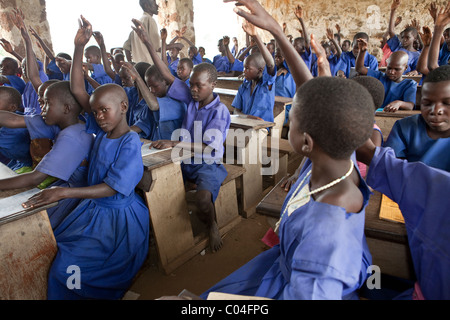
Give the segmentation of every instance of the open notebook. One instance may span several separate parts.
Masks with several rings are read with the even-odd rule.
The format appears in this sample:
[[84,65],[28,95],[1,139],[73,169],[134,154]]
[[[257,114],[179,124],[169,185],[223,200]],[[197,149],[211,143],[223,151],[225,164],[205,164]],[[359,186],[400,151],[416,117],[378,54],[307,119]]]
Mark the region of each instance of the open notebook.
[[403,216],[400,209],[399,208],[398,204],[385,195],[383,194],[380,208],[380,212],[379,216],[381,220],[382,219],[401,223],[405,223]]

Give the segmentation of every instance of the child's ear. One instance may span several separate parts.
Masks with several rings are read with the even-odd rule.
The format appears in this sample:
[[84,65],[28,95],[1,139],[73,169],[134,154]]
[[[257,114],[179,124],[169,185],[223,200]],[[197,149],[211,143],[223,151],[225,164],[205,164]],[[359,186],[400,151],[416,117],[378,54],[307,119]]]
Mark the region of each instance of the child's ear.
[[314,146],[314,142],[312,138],[308,133],[304,132],[303,135],[303,141],[302,152],[303,152],[305,156],[310,154],[313,150]]
[[11,104],[8,108],[7,110],[10,112],[16,112],[18,110],[18,106],[13,104]]
[[64,114],[69,114],[71,112],[72,108],[70,104],[64,104]]
[[122,101],[121,104],[121,111],[122,113],[126,113],[128,109],[128,103],[126,101]]

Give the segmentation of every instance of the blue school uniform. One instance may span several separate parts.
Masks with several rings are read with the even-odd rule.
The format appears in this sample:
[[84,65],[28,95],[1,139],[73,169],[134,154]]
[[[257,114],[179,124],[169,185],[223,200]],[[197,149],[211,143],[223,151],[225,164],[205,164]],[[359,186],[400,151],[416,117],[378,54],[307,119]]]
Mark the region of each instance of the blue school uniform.
[[305,186],[309,184],[309,178],[306,174],[311,170],[312,164],[308,159],[298,179],[287,195],[281,211],[282,218],[279,230],[279,244],[264,252],[205,292],[201,296],[205,299],[209,292],[221,292],[242,295],[264,297],[278,300],[349,299],[358,299],[357,291],[365,281],[367,267],[371,265],[371,257],[364,234],[365,210],[371,193],[364,180],[360,177],[360,184],[359,188],[363,195],[364,201],[363,209],[358,213],[349,213],[343,208],[315,201],[313,197],[308,198],[306,204],[298,206],[294,203],[289,207],[286,214],[282,215],[291,197],[297,196],[294,192],[302,181]]
[[315,54],[313,53],[311,49],[310,48],[308,53],[308,49],[306,49],[305,52],[300,55],[305,63],[309,70],[311,70],[311,66],[312,66]]
[[265,67],[262,76],[258,81],[252,92],[251,91],[252,82],[245,79],[238,89],[238,92],[232,103],[232,107],[233,107],[245,114],[259,117],[268,122],[274,122],[274,116],[273,111],[275,100],[275,95],[276,69],[274,75],[269,75],[267,71],[267,67]]
[[450,138],[433,139],[428,136],[426,123],[421,114],[418,114],[398,120],[395,123],[390,133],[384,146],[392,148],[398,158],[403,158],[411,162],[420,161],[432,167],[438,168],[450,172]]
[[49,79],[52,79],[63,80],[63,74],[57,65],[55,59],[51,60],[47,66],[47,74]]
[[157,96],[157,100],[159,105],[159,110],[152,112],[156,124],[153,132],[151,140],[153,141],[160,140],[172,140],[172,134],[176,129],[180,129],[185,116],[186,110],[187,108],[185,103],[181,101],[172,98],[167,96],[161,98]]
[[[348,52],[342,52],[341,57],[341,61],[338,67],[337,68],[336,72],[340,70],[344,71],[345,73],[346,78],[350,78],[352,75],[352,68],[355,68],[356,60],[356,58],[351,50]],[[375,56],[371,55],[367,51],[364,58],[364,66],[370,69],[371,70],[378,71],[378,62]],[[356,75],[356,70],[355,73]]]
[[[275,96],[289,97],[293,98],[296,92],[296,84],[293,78],[289,68],[286,62],[283,62],[284,66],[288,73],[286,74],[282,74],[276,77],[275,86]],[[284,124],[287,124],[289,120],[289,112],[291,108],[291,104],[286,105],[285,116],[285,120]]]
[[127,122],[129,126],[137,126],[143,131],[139,133],[139,137],[146,139],[151,139],[152,133],[154,129],[155,125],[154,121],[148,106],[144,99],[139,99],[139,93],[137,88],[133,86],[134,87],[123,87],[128,97],[129,103],[129,107],[127,111]]
[[[369,167],[367,182],[371,187],[389,197],[398,204],[404,218],[410,251],[418,286],[425,299],[434,300],[450,300],[450,294],[450,243],[449,238],[450,218],[448,211],[450,204],[450,198],[447,193],[450,188],[450,176],[449,172],[430,167],[421,162],[410,162],[398,159],[391,148],[377,148]],[[413,299],[413,293],[418,291],[416,286],[416,290],[411,289],[403,294],[402,298]]]
[[13,75],[6,75],[8,76],[4,76],[9,80],[10,83],[5,83],[4,86],[12,87],[19,91],[22,95],[25,88],[26,83],[25,82],[23,79],[17,76]]
[[185,180],[191,180],[195,181],[198,190],[206,190],[212,193],[212,202],[216,200],[222,183],[227,176],[227,172],[222,163],[222,159],[224,154],[224,144],[231,121],[229,110],[220,100],[218,95],[214,93],[214,100],[209,104],[199,109],[199,103],[193,100],[188,87],[180,79],[175,79],[167,92],[167,96],[183,102],[188,106],[181,127],[180,141],[189,142],[202,142],[207,145],[210,149],[206,148],[201,154],[195,153],[193,158],[182,163],[182,172]]
[[[84,124],[79,123],[68,127],[62,130],[57,126],[47,126],[40,115],[33,116],[25,116],[25,120],[30,136],[31,140],[43,138],[51,139],[53,143],[52,149],[45,155],[36,167],[35,170],[56,178],[60,180],[53,183],[50,187],[58,186],[63,187],[85,187],[87,184],[87,163],[93,142],[94,138],[92,134],[88,134]],[[81,199],[63,199],[58,202],[58,205],[47,210],[52,228],[55,229],[63,220],[79,203]]]
[[439,66],[445,65],[449,64],[450,54],[450,50],[449,52],[448,46],[446,42],[445,41],[440,50],[438,61]]
[[213,60],[212,64],[216,67],[217,72],[222,72],[229,73],[231,69],[231,65],[227,56],[217,55],[213,58]]
[[[332,76],[336,76],[337,72],[337,71],[341,69],[341,64],[343,64],[343,60],[339,57],[333,54],[332,54],[326,59],[328,59],[330,70]],[[314,77],[318,77],[318,70],[317,59],[315,59],[311,67],[311,72]]]
[[[24,167],[32,167],[32,161],[30,153],[30,136],[28,130],[25,128],[12,128],[0,127],[0,154],[8,160],[4,163],[12,170],[17,170]],[[19,112],[16,113],[20,114]]]
[[414,70],[416,70],[418,60],[420,56],[420,51],[410,51],[403,48],[401,43],[397,35],[388,40],[387,43],[392,52],[398,51],[400,50],[406,52],[408,55],[408,67],[404,73],[405,74]]
[[[90,114],[87,123],[87,131],[96,135],[89,165],[88,184],[93,185],[105,183],[117,192],[114,196],[96,199],[83,199],[54,232],[58,247],[58,251],[49,273],[48,288],[48,299],[120,299],[129,287],[133,279],[147,257],[149,242],[149,211],[135,189],[143,174],[143,169],[140,140],[137,134],[131,131],[116,139],[109,139],[96,123]],[[66,284],[70,275],[67,271],[69,266],[77,266],[81,272],[81,288],[70,290]]]
[[385,98],[381,108],[383,108],[391,102],[394,101],[399,100],[407,102],[412,102],[415,106],[416,100],[417,86],[417,82],[411,79],[404,79],[400,82],[395,82],[391,80],[387,77],[385,73],[379,71],[375,71],[368,69],[367,75],[376,78],[381,81],[385,89]]
[[[25,86],[24,91],[22,95],[22,103],[24,110],[24,115],[40,115],[42,111],[39,102],[39,98],[37,92],[30,80]],[[44,83],[50,79],[44,71],[42,63],[38,60],[39,70],[39,76],[42,83]]]
[[203,62],[202,58],[200,54],[201,53],[197,53],[192,59],[193,64],[194,66]]
[[168,66],[171,71],[173,75],[177,76],[177,70],[178,64],[180,60],[179,58],[178,58],[173,61],[172,60],[169,54],[167,54],[167,59],[169,64]]

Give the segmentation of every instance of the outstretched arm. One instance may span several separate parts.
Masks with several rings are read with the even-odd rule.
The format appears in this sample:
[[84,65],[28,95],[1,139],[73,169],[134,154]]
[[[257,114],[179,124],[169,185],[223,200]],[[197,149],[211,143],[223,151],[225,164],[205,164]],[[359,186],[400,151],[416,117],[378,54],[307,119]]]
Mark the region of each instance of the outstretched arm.
[[84,49],[86,45],[89,41],[93,33],[92,26],[82,15],[79,21],[79,28],[75,37],[74,44],[75,46],[73,58],[71,66],[70,79],[70,87],[73,94],[84,110],[85,112],[90,113],[91,109],[89,101],[90,96],[87,92],[85,87],[83,67],[83,59]]
[[428,68],[430,71],[439,67],[439,62],[440,40],[442,36],[443,32],[445,28],[450,22],[450,2],[448,2],[446,7],[440,9],[436,16],[434,30],[430,46],[428,57]]
[[26,128],[26,123],[23,115],[20,115],[12,112],[0,110],[0,129],[1,127],[14,128]]
[[170,71],[167,65],[165,65],[150,42],[148,35],[140,21],[136,19],[133,19],[134,26],[133,29],[147,48],[151,56],[154,63],[166,81],[169,85],[173,83],[175,79],[175,77]]
[[10,53],[13,56],[18,60],[21,61],[23,60],[23,57],[18,54],[14,49],[9,41],[3,38],[0,39],[0,44],[6,52]]
[[368,45],[366,40],[359,38],[361,39],[357,39],[358,47],[359,47],[359,51],[355,64],[355,69],[359,74],[363,75],[367,75],[368,71],[368,67],[365,67],[364,62],[365,55],[367,51]]
[[251,36],[252,36],[256,43],[265,61],[268,73],[273,76],[275,73],[275,65],[274,60],[272,56],[265,45],[264,44],[259,36],[255,26],[248,22],[249,21],[244,21],[243,26],[244,31]]
[[294,12],[301,25],[303,33],[302,31],[302,33],[305,40],[305,47],[308,52],[310,52],[310,39],[309,34],[304,22],[303,17],[303,10],[301,6],[299,5],[298,4]]
[[[282,28],[272,16],[266,12],[266,10],[255,0],[224,0],[224,2],[235,2],[237,6],[234,10],[237,14],[256,26],[271,33],[284,54],[285,59],[288,64],[295,82],[296,82],[297,88],[307,81],[313,78],[313,77],[303,60],[297,52],[283,32]],[[250,11],[241,10],[238,6],[244,6]]]
[[336,50],[336,52],[335,54],[337,57],[339,59],[342,53],[342,50],[340,46],[336,40],[333,33],[332,29],[327,28],[327,37],[333,44]]
[[94,32],[93,31],[93,35],[98,44],[100,48],[102,57],[103,65],[104,68],[106,73],[112,80],[115,80],[116,73],[114,71],[111,66],[106,49],[106,45],[105,44],[103,35],[98,31]]
[[401,0],[393,0],[393,2],[391,6],[390,17],[388,29],[389,37],[391,38],[395,37],[395,12],[398,8],[400,5]]
[[416,70],[425,75],[429,74],[428,63],[428,58],[432,35],[430,28],[424,25],[423,29],[423,33],[419,33],[422,40],[423,46],[423,48],[420,54],[419,58],[417,62]]

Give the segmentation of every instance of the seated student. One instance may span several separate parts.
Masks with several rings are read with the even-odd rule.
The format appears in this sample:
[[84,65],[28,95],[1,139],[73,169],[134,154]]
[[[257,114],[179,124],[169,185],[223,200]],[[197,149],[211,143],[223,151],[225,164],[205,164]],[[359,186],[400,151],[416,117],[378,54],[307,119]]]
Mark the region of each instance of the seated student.
[[[103,84],[112,83],[112,79],[106,72],[103,64],[102,63],[102,54],[100,48],[97,46],[90,46],[85,49],[85,53],[84,53],[86,61],[85,65],[90,72],[91,72],[91,76],[95,81],[101,85]],[[93,88],[90,89],[93,90]]]
[[352,46],[352,44],[350,40],[347,39],[342,42],[342,47],[341,45],[342,52],[349,52],[351,50]]
[[[202,55],[201,55],[199,50],[197,48],[193,42],[188,39],[183,35],[185,33],[180,33],[180,34],[179,38],[185,41],[189,44],[188,52],[189,60],[190,58],[194,66],[203,62],[209,62],[207,61],[203,61]],[[204,54],[204,47],[203,49],[203,56]]]
[[299,5],[295,8],[294,13],[300,23],[302,28],[302,32],[303,36],[295,38],[293,42],[293,46],[303,59],[308,68],[311,69],[314,57],[313,58],[313,53],[310,46],[310,41],[309,34],[303,20],[303,8]]
[[395,52],[400,50],[406,52],[408,56],[408,62],[407,67],[403,74],[405,74],[416,70],[417,61],[418,61],[420,53],[414,47],[414,43],[418,36],[417,29],[411,26],[402,31],[401,36],[401,41],[395,33],[394,26],[395,28],[395,10],[399,7],[401,0],[393,0],[391,8],[388,33],[390,38],[387,40],[387,44],[392,52]]
[[205,48],[203,47],[199,47],[198,51],[202,59],[202,63],[203,62],[211,63],[212,65],[212,61],[210,59],[206,58],[205,57]]
[[[87,93],[84,83],[82,70],[83,50],[92,35],[92,27],[82,16],[82,22],[76,36],[71,76],[71,88],[74,95],[89,116],[85,129],[96,134],[89,164],[88,186],[80,188],[54,188],[41,191],[22,205],[27,208],[69,198],[79,198],[83,199],[54,232],[55,238],[58,245],[58,251],[49,272],[48,283],[48,299],[120,299],[128,289],[133,279],[147,257],[149,242],[149,216],[148,209],[139,195],[135,192],[135,188],[142,177],[143,169],[141,151],[141,143],[137,134],[131,131],[126,122],[126,114],[128,103],[125,91],[117,84],[105,84],[96,89],[91,96]],[[66,284],[70,277],[66,267],[71,265],[76,265],[82,272],[80,288],[69,289]]]
[[192,72],[194,65],[193,61],[189,58],[182,58],[178,64],[177,69],[177,77],[183,81],[189,86],[190,86],[189,79],[190,81],[190,76]]
[[[27,128],[14,128],[0,127],[0,154],[9,161],[5,163],[11,170],[15,171],[24,167],[32,167],[32,161],[30,153],[30,137]],[[0,87],[0,110],[3,111],[20,114],[19,109],[22,102],[22,98],[19,92],[15,89],[11,87]]]
[[275,84],[277,75],[274,60],[272,56],[260,38],[255,27],[250,24],[246,23],[242,25],[246,32],[255,39],[260,52],[251,54],[244,60],[244,70],[245,80],[240,86],[232,104],[235,113],[260,118],[269,122],[274,122],[274,116],[273,111],[275,100]]
[[[134,66],[128,62],[124,62],[120,70],[120,73],[122,81],[122,85],[128,97],[129,105],[126,116],[128,124],[132,130],[139,134],[139,137],[145,139],[152,139],[153,132],[156,130],[156,124],[154,119],[144,98],[142,91],[138,86],[137,81],[138,78],[144,80],[147,69],[150,68],[150,64],[146,62],[139,62]],[[134,73],[129,70],[137,71]]]
[[0,63],[0,86],[2,85],[12,87],[18,90],[22,94],[24,90],[26,83],[22,78],[17,75],[18,73],[19,66],[18,62],[14,59],[9,57],[4,57]]
[[[360,51],[360,48],[357,39],[364,39],[368,44],[369,40],[369,36],[364,32],[359,32],[354,35],[352,46],[352,50],[348,52],[343,52],[341,56],[341,62],[336,75],[347,78],[351,78],[357,75],[356,64],[356,60]],[[378,62],[375,56],[371,55],[367,50],[364,53],[364,66],[371,70],[378,71]]]
[[[36,159],[37,165],[33,167],[33,171],[21,174],[9,179],[0,180],[0,190],[13,189],[38,186],[49,177],[60,179],[50,186],[69,186],[82,187],[86,185],[87,173],[87,163],[93,140],[93,135],[87,133],[83,124],[79,123],[78,117],[81,111],[81,107],[71,92],[69,82],[59,81],[46,88],[44,95],[45,106],[44,104],[42,115],[30,115],[26,116],[5,112],[0,112],[0,126],[12,128],[27,128],[32,141],[38,139],[49,139],[53,141],[52,149],[41,159]],[[78,204],[79,200],[75,197],[61,202],[57,206],[47,210],[52,227],[56,228],[65,217],[68,212]],[[30,153],[34,157],[33,152]]]
[[369,140],[363,147],[359,148],[357,158],[369,166],[367,182],[371,187],[389,197],[398,204],[404,218],[407,232],[409,247],[416,277],[416,282],[411,284],[410,288],[395,298],[413,300],[450,300],[450,275],[448,271],[450,267],[450,243],[448,239],[448,231],[450,227],[450,218],[448,214],[448,209],[450,205],[450,199],[447,194],[450,187],[450,172],[430,167],[421,162],[411,162],[397,158],[391,148],[375,147]]
[[70,76],[71,62],[72,60],[70,56],[68,57],[66,56],[56,56],[55,59],[56,66],[58,67],[63,75],[63,79],[64,81],[68,81],[70,80]]
[[404,118],[396,121],[384,145],[393,149],[397,157],[405,159],[412,162],[420,161],[432,167],[438,168],[443,170],[450,171],[450,152],[449,154],[450,142],[449,110],[447,103],[450,98],[450,66],[446,65],[433,70],[426,76],[422,89],[422,94],[420,114]]
[[[292,76],[288,65],[287,64],[280,48],[277,48],[275,51],[274,61],[277,69],[277,75],[275,83],[275,96],[279,96],[293,98],[295,94],[296,90],[296,85],[294,80]],[[284,124],[288,124],[288,118],[291,105],[287,105],[285,112],[285,120]]]
[[380,80],[383,84],[385,88],[385,98],[382,107],[385,112],[395,112],[398,110],[413,110],[415,105],[416,100],[417,82],[411,79],[403,79],[404,70],[407,68],[408,55],[402,51],[396,51],[388,58],[388,65],[385,73],[379,71],[375,71],[364,66],[363,56],[367,51],[367,44],[366,40],[361,38],[357,40],[359,47],[359,52],[356,63],[356,71],[360,74],[374,77]]
[[[382,105],[384,101],[384,97],[385,93],[383,84],[377,79],[373,77],[363,76],[357,76],[351,79],[351,80],[355,81],[360,84],[368,90],[371,95],[373,99],[375,109],[374,112]],[[374,144],[376,146],[382,146],[384,142],[383,139],[383,135],[380,129],[374,120],[373,131],[370,139]],[[366,165],[358,161],[358,166],[360,170],[361,175],[364,179],[366,177],[367,169]]]
[[220,53],[214,57],[212,63],[216,68],[218,75],[225,76],[237,76],[243,71],[243,67],[242,62],[234,58],[231,53],[228,46],[229,44],[229,37],[226,36],[221,39],[219,39],[218,44],[218,49]]
[[[331,75],[334,76],[336,75],[342,61],[340,58],[342,54],[342,51],[331,29],[327,29],[327,37],[329,42],[322,43],[322,47],[325,49],[330,68]],[[317,60],[316,58],[311,67],[311,72],[314,77],[318,77],[317,64]]]
[[297,55],[279,25],[261,6],[256,0],[240,0],[239,4],[243,4],[252,12],[236,9],[237,14],[254,24],[272,33],[291,67],[298,89],[290,114],[289,140],[295,151],[308,157],[299,180],[288,195],[283,206],[279,227],[280,244],[264,252],[201,295],[205,297],[213,291],[283,300],[296,299],[330,299],[357,298],[357,290],[365,281],[367,268],[371,263],[371,258],[364,235],[364,211],[370,197],[370,190],[355,167],[353,152],[371,136],[374,118],[372,98],[365,88],[355,82],[333,77],[319,77],[313,79],[302,59]]
[[[125,58],[124,53],[119,53],[116,55],[110,55],[107,53],[104,38],[101,32],[97,31],[93,33],[93,35],[100,49],[101,59],[105,73],[111,78],[112,82],[121,85],[120,74],[119,76],[120,67]],[[111,63],[114,67],[114,70],[111,66]],[[102,84],[97,81],[97,83]]]
[[[216,221],[214,203],[217,197],[222,183],[227,175],[227,171],[221,162],[224,154],[224,144],[231,120],[229,110],[220,100],[219,96],[213,92],[217,78],[217,70],[212,64],[202,63],[194,67],[193,73],[190,80],[190,90],[185,83],[172,75],[162,61],[158,60],[156,52],[148,40],[148,36],[139,21],[135,19],[133,21],[136,27],[133,28],[147,47],[157,68],[168,86],[167,96],[187,103],[187,110],[181,128],[182,134],[179,141],[163,140],[153,142],[152,146],[156,148],[163,148],[170,147],[185,148],[190,151],[201,149],[201,153],[195,152],[194,158],[189,161],[192,163],[182,163],[183,178],[187,181],[191,181],[195,183],[197,189],[196,196],[196,201],[200,216],[209,229],[209,235],[210,247],[213,252],[219,250],[222,246],[222,242]],[[195,140],[200,134],[202,141]]]

